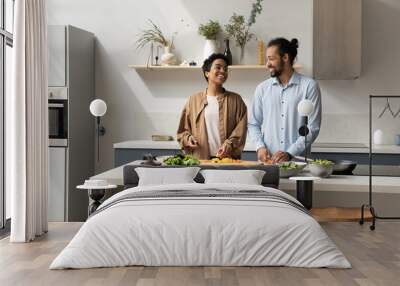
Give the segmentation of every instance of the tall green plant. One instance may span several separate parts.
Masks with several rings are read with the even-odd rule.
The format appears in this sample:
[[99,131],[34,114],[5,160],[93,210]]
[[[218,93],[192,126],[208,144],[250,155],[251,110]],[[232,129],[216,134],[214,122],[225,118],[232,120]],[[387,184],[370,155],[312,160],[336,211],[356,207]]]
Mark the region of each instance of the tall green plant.
[[237,15],[235,12],[229,19],[229,23],[225,25],[225,30],[229,37],[235,39],[236,45],[241,48],[241,59],[243,56],[244,48],[247,42],[251,40],[255,36],[250,31],[251,26],[256,23],[256,16],[262,12],[262,6],[261,2],[264,0],[256,0],[256,2],[252,4],[252,9],[249,17],[246,23],[245,17],[241,15]]

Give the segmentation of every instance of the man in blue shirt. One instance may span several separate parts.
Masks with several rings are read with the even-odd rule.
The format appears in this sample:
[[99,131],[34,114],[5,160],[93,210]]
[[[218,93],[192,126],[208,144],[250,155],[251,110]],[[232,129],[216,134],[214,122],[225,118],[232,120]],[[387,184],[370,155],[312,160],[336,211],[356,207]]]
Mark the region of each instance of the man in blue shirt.
[[298,43],[297,39],[288,40],[283,38],[278,38],[270,41],[267,48],[267,66],[272,77],[257,86],[248,125],[250,139],[255,143],[257,152],[258,159],[263,162],[279,162],[288,161],[294,156],[303,154],[305,150],[304,137],[299,135],[298,129],[303,125],[302,118],[297,109],[298,103],[304,99],[310,99],[314,106],[314,111],[310,114],[308,123],[309,133],[307,136],[307,148],[313,143],[319,134],[321,119],[321,100],[320,89],[316,81],[298,73],[293,69],[293,64],[297,54]]

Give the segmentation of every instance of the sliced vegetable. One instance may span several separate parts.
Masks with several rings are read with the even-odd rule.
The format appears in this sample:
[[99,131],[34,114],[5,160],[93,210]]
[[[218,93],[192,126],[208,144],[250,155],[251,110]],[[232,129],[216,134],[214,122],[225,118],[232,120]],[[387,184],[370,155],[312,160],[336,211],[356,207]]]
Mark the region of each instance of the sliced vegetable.
[[279,163],[279,168],[282,170],[299,169],[302,166],[293,162],[285,162],[280,164]]

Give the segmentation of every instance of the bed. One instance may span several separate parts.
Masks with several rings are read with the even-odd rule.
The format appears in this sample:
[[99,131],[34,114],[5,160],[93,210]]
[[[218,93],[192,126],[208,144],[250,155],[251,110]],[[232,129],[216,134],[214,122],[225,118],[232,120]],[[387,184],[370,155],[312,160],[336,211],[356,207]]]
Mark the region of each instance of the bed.
[[[153,266],[276,266],[350,268],[350,263],[308,212],[296,199],[276,188],[279,183],[279,170],[271,166],[256,166],[266,172],[261,181],[262,185],[230,183],[200,183],[203,179],[200,173],[195,178],[196,183],[163,184],[147,186],[137,186],[138,181],[137,166],[126,166],[124,170],[124,181],[127,189],[106,200],[84,224],[72,240],[50,265],[50,269],[109,267],[136,265]],[[213,167],[203,167],[208,170]]]

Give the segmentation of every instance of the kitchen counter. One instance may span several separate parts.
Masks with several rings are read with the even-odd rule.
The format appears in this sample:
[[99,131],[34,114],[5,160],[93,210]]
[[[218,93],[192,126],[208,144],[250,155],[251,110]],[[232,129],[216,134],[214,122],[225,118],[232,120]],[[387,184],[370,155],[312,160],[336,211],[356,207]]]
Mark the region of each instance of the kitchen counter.
[[[367,193],[369,189],[369,176],[341,175],[333,175],[328,178],[326,178],[314,181],[314,191],[321,191],[344,192],[356,192]],[[375,176],[377,177],[373,177],[373,193],[383,193],[400,194],[400,177]],[[286,191],[292,191],[296,190],[296,183],[290,179],[281,178],[280,183],[280,189]]]
[[[314,190],[317,191],[350,192],[367,193],[369,188],[369,176],[341,175],[334,175],[330,177],[318,180],[314,182]],[[373,179],[373,189],[374,193],[383,193],[400,194],[400,177],[376,176]],[[123,185],[123,165],[94,176],[90,179],[103,179],[107,180],[109,184]],[[296,182],[281,177],[280,184],[280,189],[286,191],[294,191],[296,188]],[[131,162],[127,164],[133,164]]]
[[[359,143],[319,143],[317,142],[312,145],[311,152],[314,153],[362,153],[366,154],[369,153],[369,149],[366,145]],[[132,140],[130,141],[126,141],[113,144],[114,149],[148,149],[171,150],[180,150],[179,144],[175,141],[163,141],[141,140]],[[377,145],[373,147],[373,152],[377,154],[400,154],[400,146],[394,145]],[[255,146],[251,142],[247,142],[244,148],[244,152],[255,152]]]

